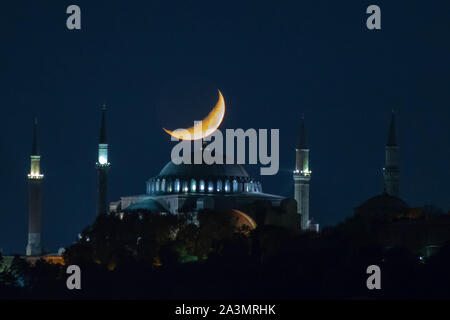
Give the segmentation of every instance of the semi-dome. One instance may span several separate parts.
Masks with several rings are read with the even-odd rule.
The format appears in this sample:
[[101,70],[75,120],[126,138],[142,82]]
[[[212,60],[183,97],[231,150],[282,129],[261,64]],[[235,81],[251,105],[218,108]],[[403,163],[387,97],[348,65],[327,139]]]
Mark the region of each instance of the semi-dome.
[[168,212],[161,204],[153,199],[149,198],[144,198],[142,200],[132,204],[126,208],[126,211],[141,210],[146,210],[154,212]]

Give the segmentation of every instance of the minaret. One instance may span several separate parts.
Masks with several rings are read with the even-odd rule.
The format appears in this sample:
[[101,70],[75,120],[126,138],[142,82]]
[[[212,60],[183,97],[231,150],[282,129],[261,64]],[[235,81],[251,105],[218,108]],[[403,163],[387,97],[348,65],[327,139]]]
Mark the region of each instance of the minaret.
[[106,136],[106,126],[105,119],[106,107],[104,104],[102,108],[102,113],[100,133],[98,153],[98,160],[96,164],[97,169],[98,173],[97,198],[97,215],[107,214],[107,176],[110,165],[108,161],[108,146]]
[[309,149],[306,142],[306,132],[304,120],[302,116],[300,127],[300,133],[296,148],[296,165],[293,176],[295,188],[294,197],[297,202],[297,211],[301,216],[301,228],[304,230],[309,227],[309,184],[311,176],[311,172],[309,169]]
[[30,173],[28,174],[29,196],[28,230],[28,242],[26,248],[26,256],[37,256],[42,254],[41,235],[42,193],[42,187],[43,175],[40,171],[40,156],[38,142],[38,123],[36,117],[34,121],[33,137],[31,157]]
[[391,121],[390,124],[387,143],[385,147],[385,167],[383,168],[384,184],[384,190],[388,195],[399,197],[400,181],[400,171],[399,152],[399,148],[397,144],[396,136],[395,115],[394,111],[392,111]]

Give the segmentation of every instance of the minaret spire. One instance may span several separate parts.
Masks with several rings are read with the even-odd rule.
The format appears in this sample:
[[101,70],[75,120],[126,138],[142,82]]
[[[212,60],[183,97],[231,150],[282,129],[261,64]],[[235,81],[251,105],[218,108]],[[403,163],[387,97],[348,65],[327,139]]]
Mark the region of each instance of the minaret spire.
[[38,140],[38,122],[35,116],[33,127],[33,135],[31,155],[30,172],[28,175],[29,199],[28,224],[28,240],[26,248],[26,256],[37,256],[42,254],[41,236],[42,204],[42,181],[44,176],[40,170],[40,156]]
[[384,186],[384,192],[392,196],[399,197],[400,191],[400,169],[399,152],[399,148],[397,144],[396,133],[396,115],[393,109],[392,112],[388,135],[387,143],[385,147],[385,167],[383,168]]
[[108,161],[108,147],[106,133],[106,105],[103,103],[102,110],[100,132],[99,138],[98,155],[98,160],[96,164],[98,174],[97,197],[98,195],[97,204],[97,215],[102,215],[108,213],[107,202],[107,177],[110,164]]
[[33,131],[33,135],[32,150],[31,155],[35,155],[35,156],[39,155],[38,135],[38,120],[36,116],[34,119]]
[[396,111],[392,110],[391,121],[390,123],[388,137],[387,146],[392,146],[390,147],[397,146],[396,132],[395,117],[395,112]]
[[102,112],[101,123],[100,132],[99,143],[101,144],[105,144],[107,143],[106,136],[106,104],[103,104],[102,107]]
[[300,129],[297,144],[296,148],[299,149],[308,149],[307,144],[306,135],[305,120],[304,115],[302,115],[300,123]]
[[311,176],[311,172],[309,169],[309,148],[306,139],[306,130],[304,116],[301,117],[299,136],[296,147],[296,165],[293,176],[295,189],[294,193],[294,197],[297,202],[297,211],[301,216],[301,228],[304,230],[308,229],[310,224],[309,213],[309,184]]

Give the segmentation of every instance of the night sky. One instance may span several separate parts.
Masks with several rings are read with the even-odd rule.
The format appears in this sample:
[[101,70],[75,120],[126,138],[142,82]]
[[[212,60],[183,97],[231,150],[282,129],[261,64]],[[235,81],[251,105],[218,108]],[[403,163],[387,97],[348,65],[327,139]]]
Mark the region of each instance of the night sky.
[[[107,103],[107,133],[110,146],[109,201],[145,192],[145,181],[158,173],[170,157],[172,143],[162,127],[173,129],[190,126],[205,116],[217,101],[217,88],[223,92],[227,108],[222,128],[280,128],[280,172],[275,176],[259,177],[259,165],[246,168],[262,181],[265,192],[293,197],[294,150],[300,116],[305,115],[310,147],[311,181],[311,216],[323,226],[333,225],[352,214],[354,206],[383,191],[381,171],[391,109],[398,110],[398,127],[402,174],[401,195],[411,206],[434,205],[449,211],[450,79],[450,1],[254,1],[7,1],[0,8],[0,108],[3,121],[0,127],[0,175],[1,179],[0,246],[5,253],[24,253],[27,239],[27,182],[33,118],[37,114],[40,124],[41,168],[44,175],[44,244],[52,251],[72,243],[79,232],[95,219],[97,149],[101,104]],[[366,7],[377,3],[382,9],[382,30],[370,31],[366,28]],[[81,7],[82,30],[72,32],[66,28],[66,9],[72,3]]]

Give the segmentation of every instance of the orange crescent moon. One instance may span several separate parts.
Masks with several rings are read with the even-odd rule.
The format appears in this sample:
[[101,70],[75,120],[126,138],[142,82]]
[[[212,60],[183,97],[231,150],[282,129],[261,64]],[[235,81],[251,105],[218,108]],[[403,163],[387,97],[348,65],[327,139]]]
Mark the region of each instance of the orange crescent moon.
[[225,102],[220,90],[218,90],[219,98],[215,106],[205,118],[200,122],[196,122],[192,127],[185,129],[179,129],[172,131],[163,128],[164,131],[170,135],[181,140],[198,140],[207,137],[213,133],[220,125],[224,117],[225,113]]

